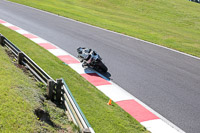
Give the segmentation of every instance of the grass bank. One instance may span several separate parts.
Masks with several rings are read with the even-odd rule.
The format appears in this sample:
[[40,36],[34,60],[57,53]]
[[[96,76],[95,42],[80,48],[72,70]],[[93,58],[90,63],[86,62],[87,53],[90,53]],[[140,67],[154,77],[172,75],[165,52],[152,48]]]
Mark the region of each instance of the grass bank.
[[[6,49],[0,46],[0,63],[1,61],[0,68],[0,132],[17,132],[21,133],[26,132],[58,132],[60,131],[71,132],[73,131],[69,121],[62,109],[56,107],[56,105],[46,99],[45,101],[44,92],[45,89],[40,86],[29,76],[24,73],[23,70],[15,66],[13,63],[16,63],[16,60],[10,59],[5,51]],[[48,115],[50,119],[45,116],[43,118],[34,114],[38,114],[43,115],[37,111],[44,111]],[[0,32],[1,30],[3,28],[0,28]]]
[[0,32],[30,57],[42,68],[53,78],[56,79],[63,77],[70,89],[80,107],[93,128],[94,128],[95,132],[100,133],[115,133],[119,132],[120,133],[124,132],[131,133],[147,133],[146,129],[138,122],[116,104],[114,102],[112,106],[108,106],[107,103],[109,99],[92,85],[73,70],[68,66],[64,65],[58,58],[51,54],[46,50],[19,34],[1,25],[0,26]]
[[145,40],[152,42],[174,49],[187,53],[200,57],[200,4],[186,0],[124,0],[59,0],[41,0],[43,1],[35,0],[9,0],[19,3],[37,8],[44,10],[63,16],[67,17],[94,25],[111,30],[125,34]]

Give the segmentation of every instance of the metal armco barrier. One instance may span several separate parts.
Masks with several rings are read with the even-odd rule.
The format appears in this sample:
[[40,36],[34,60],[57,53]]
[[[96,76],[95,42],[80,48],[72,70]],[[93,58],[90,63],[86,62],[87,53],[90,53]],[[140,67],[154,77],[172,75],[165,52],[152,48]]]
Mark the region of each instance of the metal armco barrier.
[[37,80],[42,82],[46,85],[47,85],[47,81],[51,79],[52,80],[55,82],[47,73],[43,70],[30,58],[18,48],[11,42],[6,38],[0,34],[0,44],[1,42],[2,46],[6,46],[7,47],[11,50],[15,57],[18,61],[19,64],[22,65],[26,66],[33,74],[36,78]]
[[0,44],[3,46],[5,46],[11,50],[20,65],[22,65],[26,66],[36,78],[39,81],[43,83],[47,86],[47,95],[50,100],[55,101],[60,104],[64,104],[65,108],[66,106],[66,111],[68,111],[75,125],[76,125],[80,128],[80,132],[85,133],[94,133],[94,131],[87,120],[76,101],[75,100],[67,85],[63,79],[57,79],[56,81],[52,78],[42,69],[30,58],[18,48],[11,42],[1,34],[0,35]]
[[63,84],[61,88],[62,92],[62,100],[68,111],[72,117],[73,120],[76,125],[82,129],[83,129],[82,132],[87,133],[92,132],[90,133],[94,133],[94,131],[84,115],[81,110],[73,96],[67,85],[63,79],[61,79],[62,82],[61,83]]

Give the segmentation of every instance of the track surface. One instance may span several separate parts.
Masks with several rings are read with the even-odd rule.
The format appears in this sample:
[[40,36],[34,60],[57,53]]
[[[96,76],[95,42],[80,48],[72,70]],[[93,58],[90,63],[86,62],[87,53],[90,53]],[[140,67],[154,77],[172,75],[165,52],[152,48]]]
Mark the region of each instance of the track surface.
[[88,47],[96,50],[101,56],[104,62],[109,69],[109,73],[111,74],[111,79],[127,91],[139,99],[180,128],[186,132],[195,133],[200,132],[200,64],[200,60],[148,43],[132,38],[90,26],[77,22],[54,15],[16,4],[0,0],[0,18],[5,20],[39,36],[55,44],[76,57],[76,48],[80,46]]

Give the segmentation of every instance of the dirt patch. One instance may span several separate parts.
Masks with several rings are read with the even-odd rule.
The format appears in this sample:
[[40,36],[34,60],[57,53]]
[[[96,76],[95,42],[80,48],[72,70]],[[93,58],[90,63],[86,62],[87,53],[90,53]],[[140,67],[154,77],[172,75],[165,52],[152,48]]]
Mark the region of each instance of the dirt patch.
[[9,57],[12,61],[12,62],[14,65],[22,70],[23,70],[23,72],[35,81],[37,81],[37,79],[35,77],[31,72],[30,70],[29,72],[29,70],[26,66],[18,64],[18,62],[16,58],[12,52],[12,51],[6,48],[5,50]]
[[37,109],[35,109],[34,114],[37,116],[38,120],[39,120],[46,123],[55,128],[57,128],[61,129],[61,127],[57,125],[53,122],[51,120],[49,113],[39,108]]
[[6,52],[11,59],[15,59],[15,57],[11,50],[7,49],[5,49]]

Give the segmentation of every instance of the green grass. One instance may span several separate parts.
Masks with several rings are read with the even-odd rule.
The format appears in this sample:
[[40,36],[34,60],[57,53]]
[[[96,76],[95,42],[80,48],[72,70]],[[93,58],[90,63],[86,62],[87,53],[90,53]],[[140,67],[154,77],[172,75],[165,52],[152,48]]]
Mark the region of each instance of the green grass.
[[77,102],[94,130],[98,133],[115,133],[119,132],[120,133],[125,132],[129,133],[133,132],[134,133],[147,133],[146,129],[142,126],[136,120],[117,105],[117,104],[113,103],[113,106],[108,106],[107,103],[109,99],[102,93],[68,66],[64,65],[62,61],[61,61],[56,57],[51,54],[46,50],[42,48],[28,39],[17,33],[1,25],[0,26],[0,32],[30,57],[54,79],[64,78]]
[[33,132],[35,127],[36,130],[36,119],[33,113],[31,106],[24,99],[19,96],[18,97],[18,93],[17,88],[28,88],[33,86],[30,85],[30,81],[27,82],[27,78],[23,79],[25,77],[24,76],[21,71],[16,69],[14,65],[11,62],[4,50],[0,46],[0,63],[1,61],[0,70],[0,120],[0,132],[8,132],[8,131],[12,132],[16,131],[17,132],[22,132],[26,131]]
[[[64,114],[65,114],[63,110],[58,108],[52,103],[46,100],[42,103],[40,97],[43,97],[44,92],[32,78],[27,75],[20,69],[13,64],[17,61],[14,59],[11,60],[8,56],[5,51],[5,46],[4,48],[0,46],[0,89],[0,132],[17,132],[21,133],[26,132],[56,132],[60,130],[51,126],[44,122],[39,121],[37,117],[34,113],[35,109],[41,109],[49,113],[52,121],[58,126],[60,126],[63,131],[72,131],[72,127],[68,119]],[[0,31],[3,30],[1,26]],[[14,33],[9,34],[12,36]],[[40,104],[43,103],[44,105]]]
[[124,0],[41,0],[9,0],[44,10],[67,17],[94,25],[111,30],[125,34],[145,40],[152,42],[174,49],[187,53],[200,57],[200,4],[186,0]]

